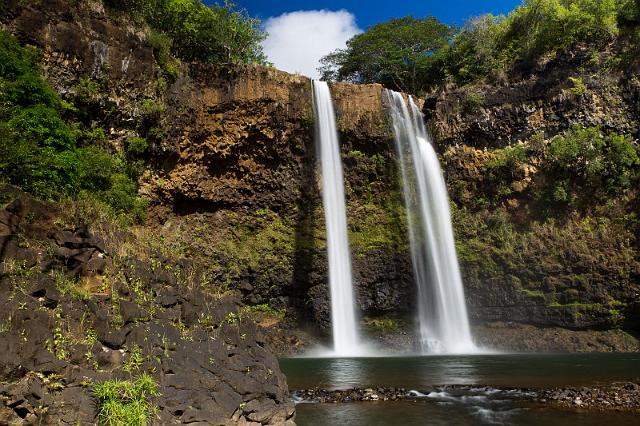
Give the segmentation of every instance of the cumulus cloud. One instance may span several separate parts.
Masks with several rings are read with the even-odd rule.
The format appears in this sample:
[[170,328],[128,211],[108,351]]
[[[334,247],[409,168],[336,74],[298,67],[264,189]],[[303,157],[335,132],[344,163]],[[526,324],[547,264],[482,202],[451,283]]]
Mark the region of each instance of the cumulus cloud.
[[270,18],[265,23],[265,29],[269,35],[263,44],[264,50],[269,60],[277,68],[294,73],[299,73],[314,78],[319,76],[317,70],[320,58],[335,50],[346,46],[346,41],[358,33],[362,32],[357,26],[354,15],[345,10],[336,11],[320,10],[313,10],[309,11],[297,11]]

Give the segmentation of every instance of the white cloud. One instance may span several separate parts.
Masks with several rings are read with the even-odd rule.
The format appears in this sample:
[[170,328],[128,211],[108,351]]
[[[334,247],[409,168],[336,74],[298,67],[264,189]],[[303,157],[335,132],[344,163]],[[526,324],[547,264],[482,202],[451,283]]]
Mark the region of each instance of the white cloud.
[[320,10],[312,10],[310,11],[297,11],[270,18],[265,23],[265,29],[269,35],[263,44],[264,50],[269,60],[276,68],[295,73],[299,73],[314,78],[319,76],[317,69],[321,57],[339,48],[345,48],[347,40],[362,31],[357,27],[354,15],[345,10],[336,11]]

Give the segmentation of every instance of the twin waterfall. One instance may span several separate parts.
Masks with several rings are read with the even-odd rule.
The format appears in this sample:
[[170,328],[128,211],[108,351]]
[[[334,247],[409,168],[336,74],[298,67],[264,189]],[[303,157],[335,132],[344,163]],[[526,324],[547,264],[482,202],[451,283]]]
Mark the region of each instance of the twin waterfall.
[[339,356],[356,356],[360,347],[356,321],[351,262],[347,231],[346,208],[343,173],[335,115],[330,91],[326,82],[313,81],[313,94],[316,123],[316,141],[320,156],[322,172],[322,192],[326,226],[330,292],[334,355]]
[[[386,91],[391,110],[395,137],[402,173],[414,275],[418,288],[418,313],[421,348],[421,353],[468,353],[476,350],[471,338],[460,274],[456,254],[445,183],[436,154],[428,138],[421,112],[410,98],[409,107],[400,93]],[[358,333],[347,227],[343,174],[334,109],[329,88],[325,82],[313,81],[314,110],[316,119],[316,141],[321,162],[323,201],[326,225],[334,356],[352,356],[365,355]]]

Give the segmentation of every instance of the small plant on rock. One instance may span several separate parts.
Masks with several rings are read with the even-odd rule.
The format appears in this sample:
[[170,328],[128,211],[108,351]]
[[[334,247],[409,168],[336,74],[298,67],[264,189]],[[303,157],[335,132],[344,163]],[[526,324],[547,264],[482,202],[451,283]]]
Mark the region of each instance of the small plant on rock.
[[234,324],[238,322],[238,318],[239,319],[237,314],[233,312],[230,312],[226,314],[224,321],[225,322],[229,324]]
[[577,97],[582,96],[586,91],[586,86],[582,78],[580,77],[569,77],[570,82],[571,80],[572,86],[568,91],[572,94]]
[[138,371],[144,363],[145,358],[142,354],[141,348],[137,345],[134,344],[131,348],[127,349],[129,357],[123,364],[123,370],[130,373],[134,371]]
[[98,401],[98,420],[100,425],[111,426],[143,426],[148,424],[156,414],[158,408],[150,401],[150,397],[159,396],[158,384],[150,375],[144,373],[132,381],[126,381],[115,379],[96,384],[93,389],[93,395]]

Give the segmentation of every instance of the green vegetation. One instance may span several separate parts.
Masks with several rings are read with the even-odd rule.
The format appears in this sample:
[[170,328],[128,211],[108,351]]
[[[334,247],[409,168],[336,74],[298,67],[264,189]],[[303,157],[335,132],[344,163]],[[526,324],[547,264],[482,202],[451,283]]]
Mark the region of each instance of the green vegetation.
[[227,1],[222,5],[206,5],[200,0],[107,0],[107,5],[116,10],[125,12],[137,19],[146,22],[154,31],[148,40],[154,48],[161,66],[171,75],[176,72],[176,63],[168,56],[169,52],[181,59],[188,61],[197,61],[211,63],[265,63],[266,59],[262,50],[261,43],[266,36],[260,27],[260,21],[250,17],[231,2]]
[[267,304],[258,304],[260,305],[247,306],[243,307],[240,314],[247,314],[251,316],[255,315],[258,316],[262,315],[262,314],[281,319],[285,317],[286,311],[285,309],[276,309],[272,307]]
[[258,325],[265,328],[269,328],[281,322],[285,317],[287,312],[286,309],[277,309],[265,303],[251,306],[246,306],[240,309],[239,314],[239,318],[247,317],[254,321]]
[[126,149],[127,153],[135,155],[140,155],[144,153],[148,148],[148,143],[145,138],[137,137],[132,137],[127,140]]
[[45,343],[45,347],[60,360],[67,360],[71,354],[70,350],[71,342],[67,335],[63,322],[63,315],[62,311],[59,307],[54,310],[54,326],[52,330],[52,338],[47,340]]
[[256,270],[267,269],[273,271],[288,271],[290,267],[286,260],[293,258],[295,241],[294,234],[294,229],[286,220],[276,213],[269,210],[260,210],[256,212],[256,216],[239,222],[237,216],[232,219],[237,224],[225,232],[224,238],[216,247],[216,257],[223,259],[226,271],[229,275],[227,279],[233,279],[246,268]]
[[123,364],[123,370],[130,373],[140,370],[145,360],[145,358],[142,354],[141,348],[135,344],[129,348],[125,348],[128,356],[126,360]]
[[143,373],[134,380],[121,380],[115,379],[96,384],[93,389],[93,395],[98,401],[98,420],[101,425],[110,426],[144,426],[150,423],[156,414],[157,407],[150,401],[150,397],[159,396],[158,386],[155,380],[148,373]]
[[[523,143],[503,149],[485,150],[469,148],[451,148],[445,153],[451,185],[452,213],[458,253],[467,284],[474,286],[489,283],[500,288],[510,288],[549,307],[575,309],[578,314],[591,307],[602,306],[597,316],[605,316],[611,327],[624,321],[626,310],[609,304],[615,289],[633,281],[634,272],[639,264],[637,254],[639,223],[635,210],[640,173],[640,145],[630,137],[606,132],[596,127],[587,128],[576,126],[554,137],[546,139],[540,134]],[[603,309],[609,305],[611,312]]]
[[533,298],[540,298],[544,299],[544,292],[537,290],[522,289],[520,290],[526,297]]
[[[548,148],[548,163],[545,168],[555,176],[557,182],[553,189],[553,193],[582,193],[587,192],[592,196],[597,196],[603,198],[608,195],[618,195],[632,187],[632,182],[636,182],[640,174],[640,148],[631,137],[613,133],[606,135],[602,134],[599,128],[583,128],[579,126],[575,126],[567,132],[552,139]],[[566,199],[556,199],[556,201],[570,201]]]
[[416,19],[411,16],[372,26],[367,32],[357,35],[348,41],[346,49],[336,51],[323,58],[320,70],[324,80],[337,80],[361,83],[380,83],[388,87],[408,92],[417,93],[425,87],[441,79],[437,52],[445,46],[448,38],[452,35],[452,29],[434,18]]
[[629,136],[603,132],[599,127],[585,128],[577,125],[545,142],[543,135],[534,136],[530,141],[510,147],[487,152],[479,165],[481,173],[474,177],[462,176],[454,178],[455,186],[451,189],[454,196],[476,193],[473,197],[466,196],[476,208],[499,205],[507,199],[516,196],[525,196],[538,203],[539,209],[546,217],[565,210],[567,206],[578,207],[608,200],[625,194],[640,183],[640,145]]
[[569,77],[570,82],[571,80],[572,86],[569,90],[569,92],[573,94],[575,96],[582,96],[586,91],[586,87],[582,78],[578,77]]
[[[324,79],[371,83],[376,81],[390,88],[420,93],[448,81],[464,84],[474,82],[500,70],[508,68],[518,61],[532,61],[582,42],[604,45],[622,32],[638,35],[638,26],[640,19],[640,6],[636,0],[527,0],[507,16],[487,15],[472,19],[462,28],[456,31],[433,18],[417,19],[408,17],[373,26],[366,32],[356,36],[349,41],[345,50],[339,50],[323,57],[321,70]],[[580,85],[574,85],[579,92]]]
[[[137,198],[136,170],[122,157],[105,151],[98,146],[105,136],[103,129],[85,129],[74,121],[74,107],[61,99],[40,74],[38,63],[39,53],[34,49],[22,46],[10,35],[0,31],[0,180],[16,185],[40,198],[51,200],[58,200],[65,197],[92,197],[97,198],[116,211],[129,213],[138,220],[144,219],[146,207],[144,202]],[[81,80],[78,93],[84,98],[90,98],[95,95],[96,87],[87,80]]]
[[348,214],[349,220],[349,243],[355,255],[366,256],[367,251],[381,248],[398,250],[406,247],[405,213],[401,198],[394,198],[390,195],[389,197],[363,203],[350,202]]
[[396,331],[401,328],[401,322],[395,319],[387,318],[366,318],[362,321],[364,321],[366,327],[372,331],[383,334],[390,333]]
[[69,295],[73,298],[77,300],[85,300],[89,298],[89,294],[79,284],[77,278],[67,276],[63,270],[55,269],[50,273],[55,282],[57,288],[61,294],[65,295]]

